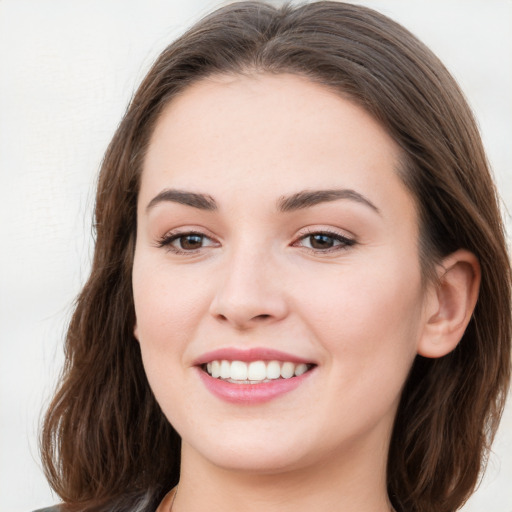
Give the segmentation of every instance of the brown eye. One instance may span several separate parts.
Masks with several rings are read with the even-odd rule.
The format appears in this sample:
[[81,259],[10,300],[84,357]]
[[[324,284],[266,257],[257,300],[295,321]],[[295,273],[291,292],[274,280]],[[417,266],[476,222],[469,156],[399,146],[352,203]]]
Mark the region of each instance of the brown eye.
[[311,248],[320,250],[324,249],[328,249],[333,247],[335,242],[334,238],[328,235],[324,234],[317,234],[313,235],[310,235],[310,246]]
[[171,233],[166,235],[159,240],[157,245],[162,248],[166,248],[167,250],[176,254],[194,253],[197,251],[207,248],[218,247],[219,243],[211,238],[199,232],[184,232],[180,233]]
[[179,242],[179,247],[184,250],[193,250],[201,248],[203,244],[203,236],[196,234],[190,234],[181,236],[177,239]]
[[324,253],[345,249],[356,244],[356,241],[337,233],[325,232],[317,232],[308,234],[302,237],[292,245],[302,247],[319,253],[326,252]]

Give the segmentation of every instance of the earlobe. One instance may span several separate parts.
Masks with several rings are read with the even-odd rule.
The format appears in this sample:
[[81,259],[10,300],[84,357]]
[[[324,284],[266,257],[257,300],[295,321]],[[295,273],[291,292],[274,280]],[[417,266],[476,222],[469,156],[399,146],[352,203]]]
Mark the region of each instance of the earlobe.
[[435,358],[442,357],[455,349],[461,339],[470,320],[477,301],[481,276],[480,266],[475,255],[466,250],[459,250],[444,259],[438,268],[438,282],[432,285],[433,289],[427,305],[426,320],[421,338],[418,345],[418,353],[424,357]]

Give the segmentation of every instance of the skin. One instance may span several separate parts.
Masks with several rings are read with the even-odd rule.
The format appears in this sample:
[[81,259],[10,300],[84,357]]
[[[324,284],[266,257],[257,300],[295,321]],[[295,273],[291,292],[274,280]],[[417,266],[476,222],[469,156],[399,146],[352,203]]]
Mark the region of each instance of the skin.
[[[323,87],[297,75],[256,75],[248,76],[218,76],[199,81],[170,103],[157,123],[144,164],[138,203],[137,238],[133,270],[133,289],[137,321],[135,329],[148,379],[162,410],[182,438],[182,475],[173,511],[294,510],[390,511],[385,478],[388,441],[403,384],[417,352],[437,358],[455,347],[468,320],[477,294],[477,263],[465,252],[454,256],[440,267],[441,286],[423,283],[418,252],[418,218],[414,201],[397,174],[401,151],[382,127],[361,108]],[[207,351],[226,348],[271,348],[293,354],[317,365],[297,389],[264,403],[253,405],[228,403],[211,394],[204,385],[193,362]],[[372,205],[351,196],[285,212],[275,206],[283,198],[305,190],[353,190]],[[168,188],[203,194],[217,203],[215,211],[155,198]],[[179,238],[169,243],[169,236],[192,232],[205,235],[194,247],[179,245],[191,239]],[[311,233],[327,233],[334,247],[315,249]]]

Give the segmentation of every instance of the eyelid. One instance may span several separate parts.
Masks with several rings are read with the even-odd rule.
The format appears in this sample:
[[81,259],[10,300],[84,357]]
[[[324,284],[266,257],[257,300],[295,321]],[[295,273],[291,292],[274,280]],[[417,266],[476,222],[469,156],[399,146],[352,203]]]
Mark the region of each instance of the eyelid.
[[334,252],[346,250],[358,243],[356,237],[341,230],[331,227],[313,226],[309,226],[299,233],[291,245],[294,246],[299,246],[299,242],[304,240],[313,235],[325,235],[334,239],[342,243],[326,249],[318,249],[301,246],[307,250],[317,254],[328,254]]
[[[346,250],[358,243],[354,235],[350,234],[343,230],[337,228],[321,226],[309,226],[300,230],[290,245],[293,247],[300,247],[313,253],[326,255],[330,253]],[[169,230],[157,239],[155,245],[158,248],[163,248],[175,254],[193,255],[203,250],[218,247],[222,244],[211,234],[209,230],[201,227],[183,226],[185,227],[176,228]],[[171,245],[181,237],[191,236],[196,235],[211,242],[195,249],[184,249]],[[323,248],[319,249],[302,245],[302,241],[314,235],[323,235],[331,238],[338,242],[331,247]]]
[[[221,245],[214,236],[207,230],[203,228],[187,227],[181,227],[179,228],[171,229],[157,239],[155,245],[158,248],[163,248],[170,252],[177,254],[193,255],[204,249],[207,249],[211,247],[218,247]],[[192,235],[197,235],[214,243],[194,249],[186,250],[172,246],[173,242],[181,237],[191,236]]]

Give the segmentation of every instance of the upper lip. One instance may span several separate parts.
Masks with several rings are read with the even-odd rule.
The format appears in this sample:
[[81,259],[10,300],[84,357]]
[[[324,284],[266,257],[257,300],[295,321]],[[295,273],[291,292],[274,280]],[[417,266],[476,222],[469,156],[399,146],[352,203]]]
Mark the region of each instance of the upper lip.
[[211,351],[201,355],[192,364],[199,366],[215,360],[222,360],[251,362],[260,360],[269,361],[275,360],[285,362],[292,362],[298,364],[304,363],[309,364],[313,363],[312,361],[284,352],[268,348],[255,348],[241,349],[233,348],[223,348]]

